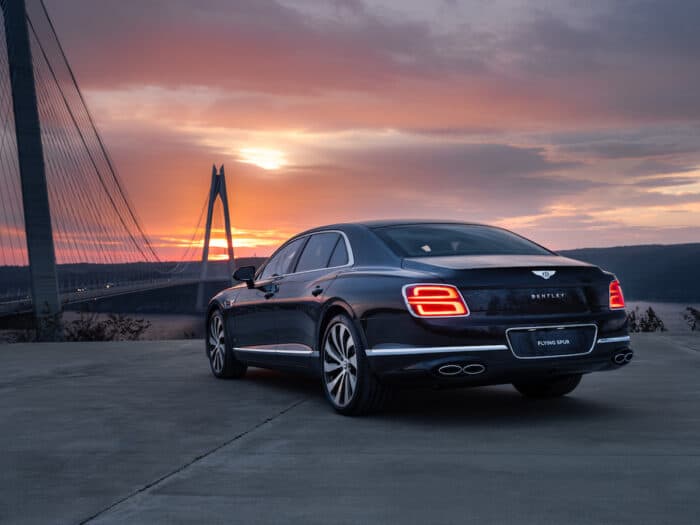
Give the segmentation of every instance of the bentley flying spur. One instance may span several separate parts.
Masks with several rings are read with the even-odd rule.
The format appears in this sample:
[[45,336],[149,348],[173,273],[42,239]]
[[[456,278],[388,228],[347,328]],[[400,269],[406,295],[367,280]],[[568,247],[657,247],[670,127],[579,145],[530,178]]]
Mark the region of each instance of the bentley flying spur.
[[376,221],[329,225],[306,231],[285,242],[259,269],[246,265],[235,272],[236,285],[217,294],[209,304],[206,319],[206,351],[212,373],[218,378],[241,378],[249,366],[309,372],[320,378],[324,395],[335,410],[348,416],[378,409],[393,385],[418,385],[445,387],[511,384],[525,397],[548,398],[566,395],[577,387],[584,373],[621,368],[632,359],[622,288],[615,276],[593,265],[564,257],[510,231],[486,225],[446,222],[406,221]]

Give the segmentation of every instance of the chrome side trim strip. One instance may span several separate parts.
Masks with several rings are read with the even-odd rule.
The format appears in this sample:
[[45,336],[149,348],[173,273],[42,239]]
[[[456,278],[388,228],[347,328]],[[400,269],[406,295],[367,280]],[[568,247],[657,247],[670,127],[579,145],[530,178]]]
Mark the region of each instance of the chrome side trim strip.
[[618,337],[602,338],[598,339],[597,344],[613,343],[622,342],[629,342],[630,340],[630,336],[620,336]]
[[410,347],[406,346],[393,348],[380,348],[368,349],[365,352],[368,357],[379,356],[411,355],[447,353],[456,353],[486,351],[497,351],[508,350],[507,345],[480,345],[476,346],[454,346],[432,347]]
[[309,347],[302,344],[283,344],[279,345],[263,345],[247,347],[235,347],[234,351],[255,353],[274,354],[297,355],[311,356],[315,352]]

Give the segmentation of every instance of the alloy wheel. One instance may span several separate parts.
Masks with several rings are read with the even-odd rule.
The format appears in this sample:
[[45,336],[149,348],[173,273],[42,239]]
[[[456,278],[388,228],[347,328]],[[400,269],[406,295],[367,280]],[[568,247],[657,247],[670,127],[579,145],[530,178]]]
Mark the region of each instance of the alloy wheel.
[[323,371],[325,386],[330,397],[338,407],[345,407],[352,401],[357,385],[357,378],[358,374],[355,342],[349,329],[342,323],[336,323],[329,329],[324,346]]
[[215,314],[210,318],[209,329],[209,335],[210,357],[211,367],[215,374],[221,374],[224,368],[225,350],[225,335],[223,322],[221,317],[219,314]]

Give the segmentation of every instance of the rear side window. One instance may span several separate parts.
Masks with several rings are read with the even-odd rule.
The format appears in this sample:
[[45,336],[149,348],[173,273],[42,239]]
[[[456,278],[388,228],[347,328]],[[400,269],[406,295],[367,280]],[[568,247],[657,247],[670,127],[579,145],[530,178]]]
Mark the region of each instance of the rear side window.
[[296,258],[296,256],[306,240],[304,237],[291,242],[282,248],[275,254],[271,258],[263,270],[260,279],[266,279],[278,275],[284,275],[292,272],[292,266]]
[[333,251],[340,237],[338,233],[319,233],[311,236],[300,257],[296,268],[296,272],[308,271],[327,267]]
[[551,255],[551,252],[529,240],[503,229],[480,225],[460,224],[410,224],[375,228],[374,232],[400,257],[431,257],[461,255]]
[[329,260],[328,267],[331,268],[345,265],[349,263],[348,254],[345,239],[341,236],[339,236],[338,240]]

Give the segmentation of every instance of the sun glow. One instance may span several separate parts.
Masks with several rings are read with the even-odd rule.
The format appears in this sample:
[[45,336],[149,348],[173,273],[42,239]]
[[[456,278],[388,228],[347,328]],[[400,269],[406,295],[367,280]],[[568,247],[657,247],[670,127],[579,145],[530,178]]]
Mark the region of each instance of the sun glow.
[[286,160],[285,155],[282,151],[263,148],[243,148],[239,150],[240,157],[239,162],[252,164],[266,170],[275,170],[280,168],[286,164]]

